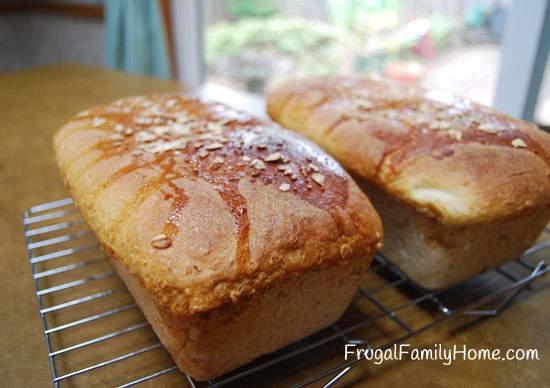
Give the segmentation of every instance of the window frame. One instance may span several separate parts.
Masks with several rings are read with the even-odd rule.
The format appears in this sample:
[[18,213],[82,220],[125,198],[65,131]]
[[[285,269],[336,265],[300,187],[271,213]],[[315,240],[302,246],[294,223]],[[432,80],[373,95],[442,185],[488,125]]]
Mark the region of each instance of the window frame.
[[173,30],[173,38],[178,79],[188,88],[192,91],[196,91],[204,84],[206,72],[204,58],[204,17],[203,2],[200,0],[171,0],[171,11]]
[[494,100],[495,108],[516,117],[532,121],[539,96],[542,81],[550,47],[550,0],[515,0],[511,8],[505,31],[501,55],[499,75]]

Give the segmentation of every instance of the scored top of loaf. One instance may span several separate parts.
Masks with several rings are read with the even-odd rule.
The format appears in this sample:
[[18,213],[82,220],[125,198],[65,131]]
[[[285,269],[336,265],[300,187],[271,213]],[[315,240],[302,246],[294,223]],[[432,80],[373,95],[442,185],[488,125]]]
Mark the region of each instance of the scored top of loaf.
[[151,294],[159,307],[174,314],[190,314],[211,309],[229,301],[248,296],[293,274],[329,265],[345,265],[350,259],[366,260],[381,240],[381,222],[367,199],[340,166],[313,143],[272,123],[265,123],[219,103],[208,103],[181,95],[155,95],[127,98],[80,113],[57,133],[54,140],[57,161],[67,186],[84,217],[103,245],[115,259],[123,263]]
[[338,160],[353,174],[360,176],[420,211],[445,223],[460,225],[475,224],[516,218],[540,208],[550,206],[550,136],[529,123],[499,113],[492,109],[442,91],[403,87],[387,82],[365,78],[337,76],[317,76],[282,84],[269,95],[268,112],[273,119],[286,127],[303,133],[318,143]]

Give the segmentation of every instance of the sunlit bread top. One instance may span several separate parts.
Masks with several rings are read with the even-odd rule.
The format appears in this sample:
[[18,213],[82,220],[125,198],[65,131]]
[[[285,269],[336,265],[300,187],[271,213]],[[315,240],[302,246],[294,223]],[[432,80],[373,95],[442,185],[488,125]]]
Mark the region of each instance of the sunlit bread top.
[[387,82],[367,78],[336,76],[318,76],[286,82],[274,89],[268,96],[268,112],[273,119],[288,128],[302,133],[319,144],[353,174],[363,178],[418,210],[445,223],[461,225],[482,223],[516,218],[550,205],[550,135],[527,122],[512,118],[466,99],[439,91],[403,87]]

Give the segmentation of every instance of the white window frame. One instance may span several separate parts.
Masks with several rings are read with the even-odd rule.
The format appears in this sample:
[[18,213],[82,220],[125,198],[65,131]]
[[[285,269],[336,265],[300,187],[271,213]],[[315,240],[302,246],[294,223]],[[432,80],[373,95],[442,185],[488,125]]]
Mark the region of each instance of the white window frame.
[[511,8],[510,15],[506,26],[501,54],[500,68],[494,102],[496,108],[513,116],[532,121],[537,103],[550,47],[550,0],[515,0]]
[[204,27],[203,2],[200,0],[170,0],[173,31],[173,38],[177,72],[179,80],[188,88],[192,91],[196,91],[204,84],[205,78],[205,68],[203,50],[204,45],[203,42]]
[[[496,108],[508,114],[532,121],[538,97],[550,46],[550,0],[515,0],[510,10],[502,47],[500,67],[494,102]],[[193,91],[198,91],[204,84],[206,74],[203,51],[204,43],[204,21],[203,2],[199,0],[171,0],[173,24],[173,36],[179,80]]]

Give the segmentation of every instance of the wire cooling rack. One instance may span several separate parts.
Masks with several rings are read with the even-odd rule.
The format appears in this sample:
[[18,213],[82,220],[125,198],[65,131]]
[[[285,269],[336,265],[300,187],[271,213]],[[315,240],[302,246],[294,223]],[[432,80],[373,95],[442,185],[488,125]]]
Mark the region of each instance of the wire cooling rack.
[[353,344],[364,348],[385,349],[436,326],[455,316],[466,315],[485,317],[496,315],[510,304],[514,298],[524,290],[531,290],[530,283],[550,270],[545,263],[550,252],[550,233],[546,229],[542,241],[531,248],[520,258],[481,275],[463,284],[435,292],[424,291],[381,255],[377,255],[351,306],[337,323],[313,335],[215,380],[197,382],[179,372],[124,286],[115,274],[99,244],[80,216],[71,198],[31,207],[24,214],[23,220],[25,237],[54,386],[87,386],[94,385],[127,387],[143,383],[172,385],[185,382],[192,387],[231,385],[246,386],[260,386],[272,383],[302,387],[312,384],[331,386],[341,380],[360,360],[343,361],[344,344]]

